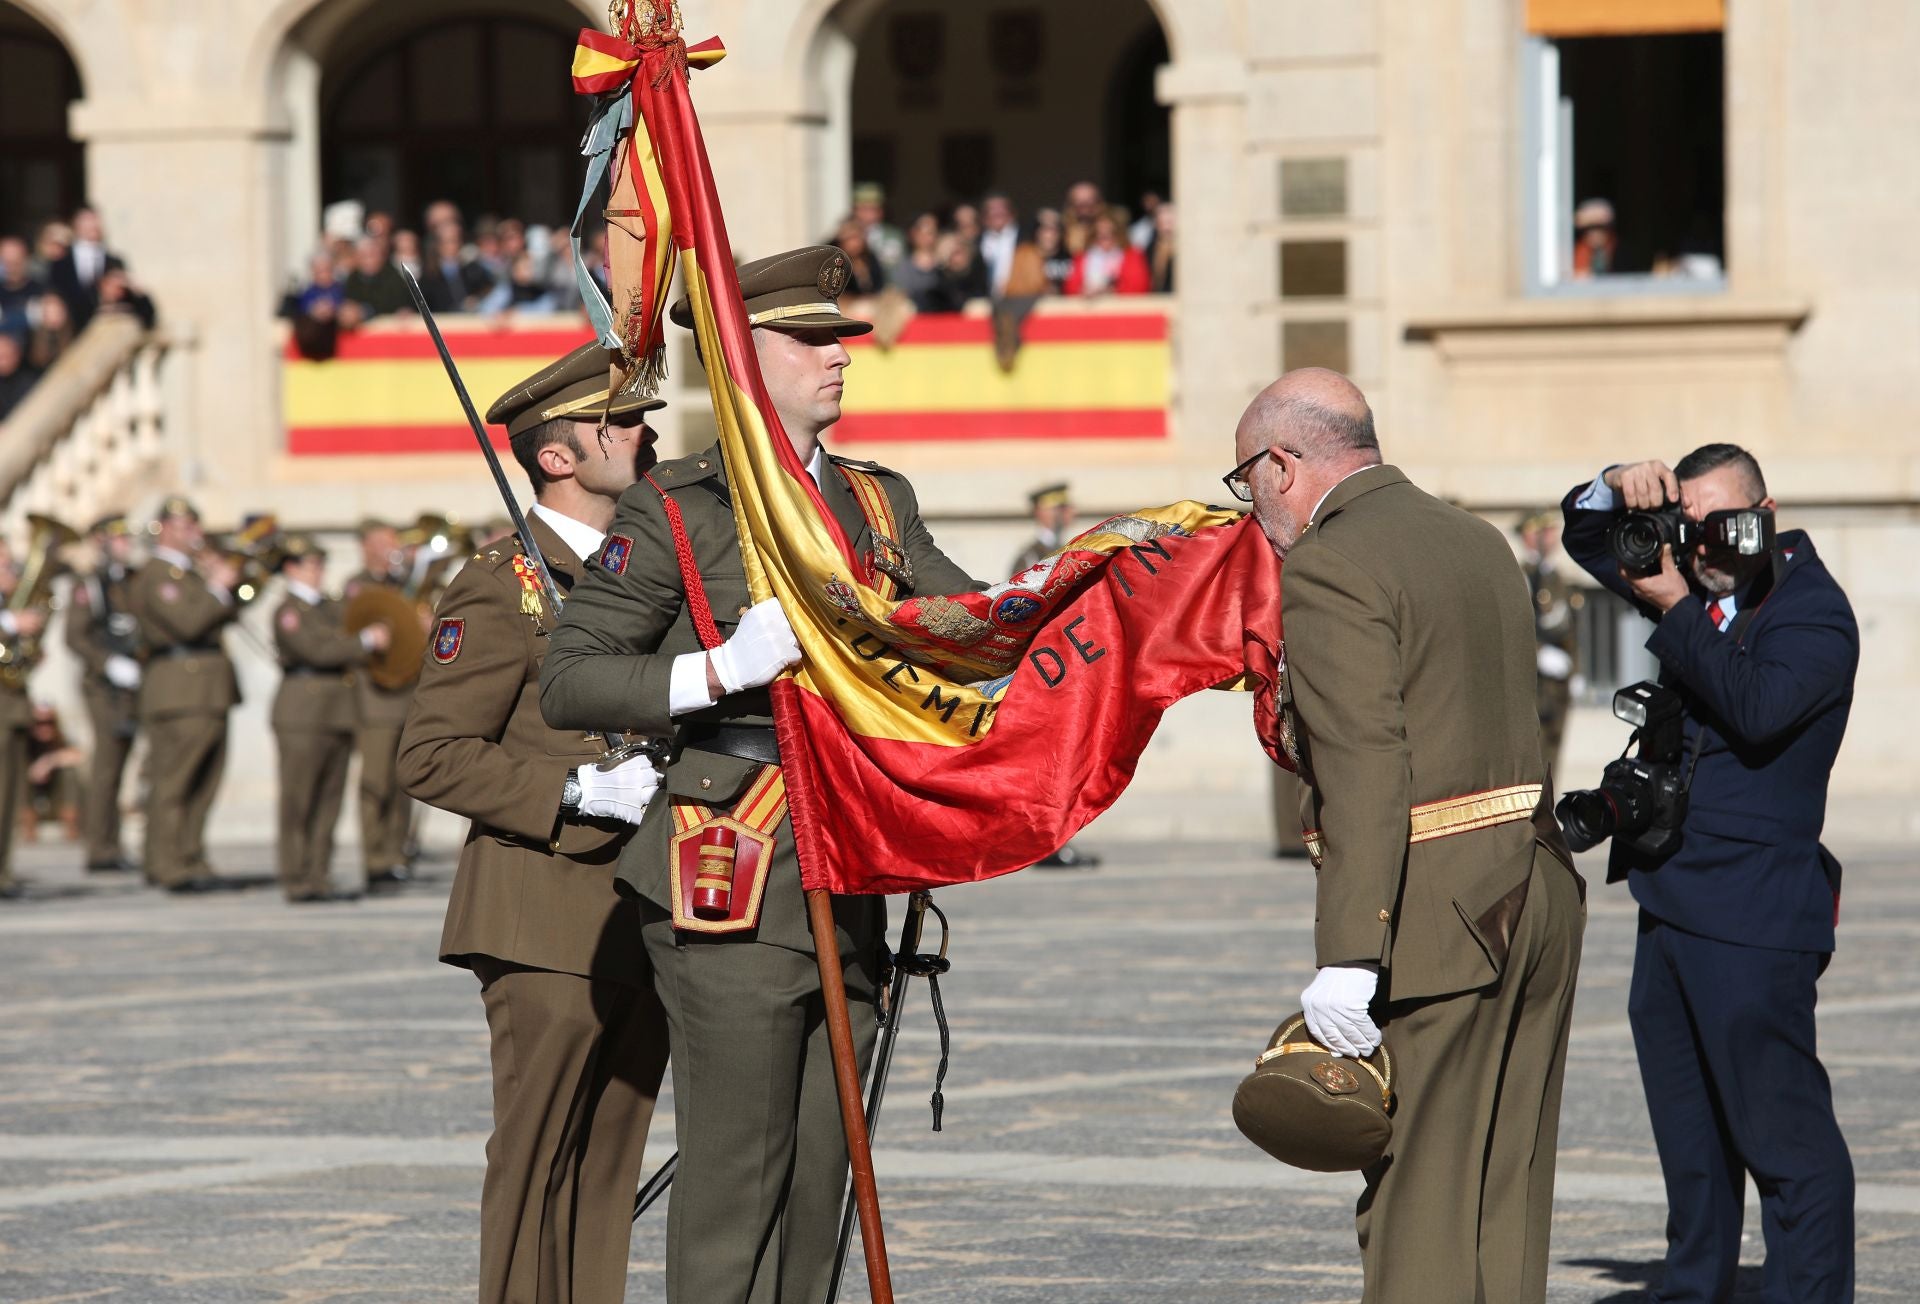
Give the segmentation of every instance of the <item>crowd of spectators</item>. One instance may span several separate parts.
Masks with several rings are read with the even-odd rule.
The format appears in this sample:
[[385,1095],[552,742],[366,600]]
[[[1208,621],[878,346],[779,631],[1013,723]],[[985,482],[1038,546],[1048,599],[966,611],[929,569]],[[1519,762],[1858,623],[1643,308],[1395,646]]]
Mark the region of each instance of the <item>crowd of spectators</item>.
[[108,248],[101,218],[91,206],[82,206],[69,219],[42,223],[33,245],[16,235],[0,236],[0,421],[5,421],[41,376],[96,315],[124,313],[134,315],[147,328],[156,320],[153,303],[131,278],[123,259]]
[[1088,296],[1171,292],[1174,284],[1176,253],[1175,207],[1156,193],[1143,194],[1137,216],[1106,200],[1098,184],[1084,180],[1070,187],[1060,208],[1042,208],[1024,220],[1007,194],[989,193],[977,204],[965,202],[916,214],[903,231],[888,222],[882,187],[866,183],[854,189],[850,214],[839,224],[830,241],[847,254],[851,267],[848,294],[865,298],[896,291],[918,312],[953,312],[973,300],[1028,300],[1050,295]]
[[[443,199],[427,205],[418,229],[398,227],[392,214],[347,202],[329,206],[322,241],[311,258],[305,280],[288,288],[279,312],[292,322],[296,345],[305,357],[332,357],[339,333],[381,316],[414,311],[399,269],[403,266],[418,279],[426,303],[436,313],[475,313],[496,317],[516,312],[543,314],[577,311],[582,303],[574,275],[569,230],[484,214],[469,225],[456,205]],[[604,231],[590,240],[586,256],[590,268],[605,269]],[[595,271],[604,291],[604,270]]]

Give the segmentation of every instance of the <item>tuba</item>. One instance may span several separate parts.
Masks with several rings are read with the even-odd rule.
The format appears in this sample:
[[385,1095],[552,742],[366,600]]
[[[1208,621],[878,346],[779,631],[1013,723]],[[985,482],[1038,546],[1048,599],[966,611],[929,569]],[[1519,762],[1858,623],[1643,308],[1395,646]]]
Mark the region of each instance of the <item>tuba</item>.
[[[29,513],[30,542],[17,584],[6,605],[6,610],[16,612],[49,605],[53,580],[61,568],[56,554],[62,549],[78,541],[79,533],[51,516]],[[24,691],[28,677],[42,655],[42,636],[19,635],[0,643],[0,684],[11,690]]]

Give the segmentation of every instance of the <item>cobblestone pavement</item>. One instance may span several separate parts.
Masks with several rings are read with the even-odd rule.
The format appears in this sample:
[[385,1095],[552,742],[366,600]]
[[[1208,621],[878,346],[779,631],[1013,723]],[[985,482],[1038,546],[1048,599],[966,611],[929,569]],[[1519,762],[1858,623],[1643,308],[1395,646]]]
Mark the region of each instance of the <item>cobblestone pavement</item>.
[[[229,852],[225,868],[248,887],[206,898],[172,898],[66,868],[65,849],[25,849],[34,895],[0,910],[0,1300],[175,1304],[234,1301],[452,1301],[472,1298],[481,1153],[489,1118],[486,1036],[472,978],[432,960],[450,867],[440,862],[402,893],[343,906],[287,908],[269,884],[265,848]],[[924,990],[915,990],[878,1143],[898,1298],[946,1304],[1125,1301],[1287,1304],[1357,1299],[1360,1281],[1349,1216],[1357,1179],[1301,1174],[1269,1162],[1235,1133],[1227,1110],[1233,1086],[1309,974],[1311,877],[1301,861],[1272,861],[1241,846],[1107,845],[1097,872],[1036,872],[940,894],[954,922],[953,973],[944,986],[955,1037],[944,1132],[930,1133],[926,1105],[937,1049]],[[1920,1299],[1920,1109],[1906,1076],[1920,1067],[1920,892],[1912,852],[1843,847],[1849,895],[1839,957],[1823,981],[1820,1035],[1859,1174],[1860,1298]],[[1558,1304],[1635,1301],[1658,1266],[1665,1209],[1623,1012],[1634,917],[1622,890],[1595,887],[1566,1096],[1551,1296]],[[663,1221],[657,1210],[636,1231],[629,1301],[660,1300]],[[857,1271],[842,1299],[865,1299]],[[1760,1259],[1756,1215],[1747,1257]]]

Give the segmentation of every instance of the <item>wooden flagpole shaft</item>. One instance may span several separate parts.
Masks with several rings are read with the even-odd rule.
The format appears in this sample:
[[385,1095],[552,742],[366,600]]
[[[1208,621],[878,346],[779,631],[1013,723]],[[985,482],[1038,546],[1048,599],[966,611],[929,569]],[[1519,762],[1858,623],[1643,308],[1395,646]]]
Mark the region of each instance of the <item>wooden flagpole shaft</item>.
[[838,1096],[848,1150],[855,1203],[858,1212],[872,1304],[894,1304],[858,1068],[853,1044],[830,892],[817,888],[806,893],[825,1007]]

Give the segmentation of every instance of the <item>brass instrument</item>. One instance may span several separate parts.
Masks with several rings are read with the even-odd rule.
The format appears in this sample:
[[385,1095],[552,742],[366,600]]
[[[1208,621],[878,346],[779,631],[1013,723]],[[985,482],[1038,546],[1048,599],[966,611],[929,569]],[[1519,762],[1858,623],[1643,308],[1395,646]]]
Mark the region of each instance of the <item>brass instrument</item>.
[[243,607],[261,595],[277,567],[279,559],[278,541],[279,533],[277,517],[271,514],[251,516],[236,530],[222,535],[208,537],[204,551],[228,558],[240,572],[239,579],[233,589],[234,601]]
[[[56,553],[81,539],[79,532],[50,516],[29,513],[30,542],[17,584],[6,604],[7,611],[15,612],[48,607],[53,580],[61,568]],[[27,679],[41,657],[43,636],[39,635],[21,635],[0,641],[0,684],[17,691],[24,691]]]
[[345,628],[356,635],[373,624],[385,625],[389,632],[388,646],[372,653],[365,668],[368,676],[377,686],[390,691],[398,691],[411,685],[421,673],[428,637],[421,607],[415,599],[397,589],[381,585],[367,585],[347,601],[343,615]]
[[422,513],[413,526],[398,532],[402,545],[415,549],[403,591],[429,608],[434,607],[449,581],[454,564],[463,553],[471,552],[475,542],[474,532],[452,518],[434,513]]

